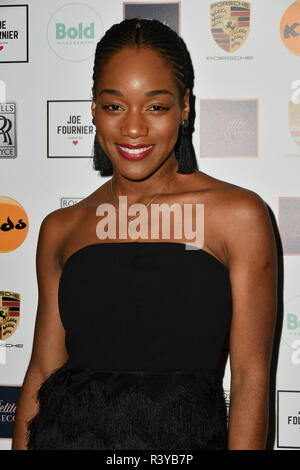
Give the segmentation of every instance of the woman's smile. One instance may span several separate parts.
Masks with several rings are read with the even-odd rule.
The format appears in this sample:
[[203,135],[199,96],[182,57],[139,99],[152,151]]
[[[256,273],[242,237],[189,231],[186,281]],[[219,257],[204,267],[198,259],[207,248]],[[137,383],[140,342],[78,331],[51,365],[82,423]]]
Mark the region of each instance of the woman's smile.
[[137,146],[126,144],[127,145],[116,144],[117,148],[120,154],[120,155],[129,160],[140,160],[144,158],[150,154],[154,146],[152,145],[146,145],[142,144],[136,145]]

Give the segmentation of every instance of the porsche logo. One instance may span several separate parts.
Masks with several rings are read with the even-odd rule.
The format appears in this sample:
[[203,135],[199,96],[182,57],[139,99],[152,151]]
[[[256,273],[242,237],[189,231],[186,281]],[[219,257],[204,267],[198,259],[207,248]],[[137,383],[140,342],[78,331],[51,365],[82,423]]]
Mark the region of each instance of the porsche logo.
[[210,23],[212,35],[217,45],[227,52],[233,52],[240,48],[245,42],[248,36],[250,27],[250,2],[231,0],[233,1],[221,1],[212,3],[210,7]]
[[11,336],[15,331],[19,323],[20,315],[20,295],[16,293],[12,292],[0,291],[0,340],[4,340]]

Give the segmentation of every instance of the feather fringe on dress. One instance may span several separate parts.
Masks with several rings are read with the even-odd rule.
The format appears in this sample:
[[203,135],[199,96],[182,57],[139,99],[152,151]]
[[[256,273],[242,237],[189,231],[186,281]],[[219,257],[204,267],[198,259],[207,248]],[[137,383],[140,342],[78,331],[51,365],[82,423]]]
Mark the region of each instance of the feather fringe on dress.
[[104,371],[70,367],[66,364],[53,373],[42,385],[38,393],[39,412],[28,424],[28,450],[145,450],[194,450],[227,449],[227,422],[226,407],[221,380],[214,370],[148,372],[134,371],[130,372]]

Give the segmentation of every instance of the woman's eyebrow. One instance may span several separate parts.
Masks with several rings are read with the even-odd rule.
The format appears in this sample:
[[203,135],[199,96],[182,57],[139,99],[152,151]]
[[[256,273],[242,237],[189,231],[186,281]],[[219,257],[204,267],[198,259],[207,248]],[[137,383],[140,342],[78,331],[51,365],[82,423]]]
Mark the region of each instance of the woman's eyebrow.
[[[173,92],[169,90],[165,89],[161,89],[163,90],[152,90],[145,93],[145,96],[153,96],[161,94],[170,94],[174,99],[175,97],[175,96]],[[99,96],[104,93],[112,94],[116,96],[124,96],[120,91],[111,89],[103,89],[99,92],[98,96]]]
[[165,89],[161,89],[163,90],[155,90],[149,91],[145,93],[145,96],[153,96],[161,94],[170,94],[174,99],[175,97],[174,93],[169,90]]

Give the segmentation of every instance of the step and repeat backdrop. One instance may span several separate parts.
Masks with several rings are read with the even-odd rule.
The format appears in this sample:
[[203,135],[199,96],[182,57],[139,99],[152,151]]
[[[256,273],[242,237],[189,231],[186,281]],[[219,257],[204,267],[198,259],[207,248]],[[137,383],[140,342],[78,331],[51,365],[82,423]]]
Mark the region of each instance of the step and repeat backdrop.
[[[195,128],[193,139],[199,170],[219,179],[247,188],[258,193],[269,207],[278,241],[280,277],[279,281],[278,322],[274,344],[270,391],[270,447],[276,449],[300,449],[300,183],[300,1],[282,0],[223,1],[189,0],[158,2],[123,2],[119,0],[82,0],[78,2],[63,0],[2,0],[0,6],[0,418],[0,449],[10,449],[14,418],[19,394],[31,353],[38,296],[35,265],[36,246],[41,222],[50,211],[75,204],[108,180],[93,170],[91,159],[94,135],[90,108],[94,52],[98,41],[111,25],[131,17],[159,19],[178,32],[184,39],[191,55],[195,74]],[[227,361],[223,384],[228,406],[230,402],[230,369]]]

